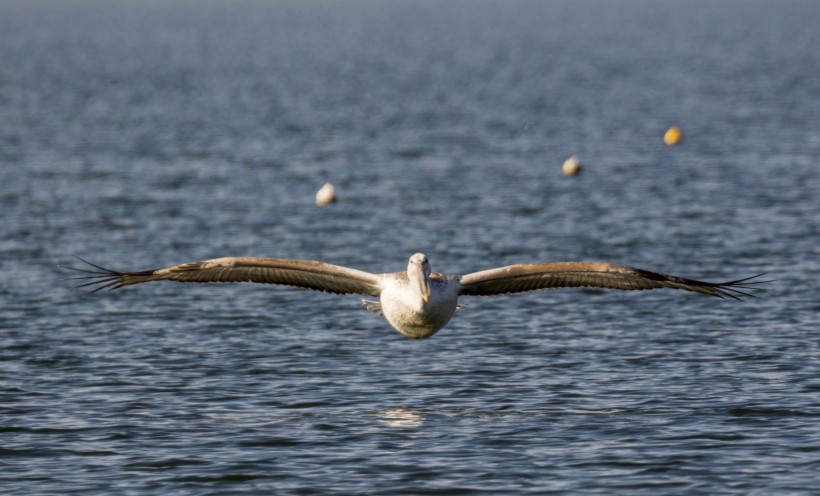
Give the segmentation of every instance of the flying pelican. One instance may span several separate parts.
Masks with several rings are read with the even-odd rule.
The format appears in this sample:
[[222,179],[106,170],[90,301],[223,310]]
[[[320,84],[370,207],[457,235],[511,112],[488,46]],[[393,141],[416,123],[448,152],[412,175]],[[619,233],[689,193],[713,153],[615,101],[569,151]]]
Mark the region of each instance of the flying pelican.
[[366,309],[384,317],[393,328],[406,337],[417,339],[429,338],[447,324],[459,306],[458,297],[462,295],[485,296],[517,293],[550,288],[575,287],[589,287],[637,290],[668,288],[684,290],[722,298],[741,300],[742,296],[753,296],[743,291],[768,281],[752,281],[760,275],[719,283],[706,282],[603,262],[561,262],[530,264],[518,264],[460,275],[431,272],[427,257],[420,252],[410,257],[406,272],[376,274],[317,261],[272,258],[230,257],[181,264],[158,269],[128,272],[107,269],[80,259],[94,269],[65,268],[87,274],[76,278],[91,280],[78,287],[96,286],[92,293],[105,288],[111,290],[135,284],[163,280],[200,283],[223,282],[247,282],[286,285],[338,294],[362,294],[376,297],[380,301],[362,300]]

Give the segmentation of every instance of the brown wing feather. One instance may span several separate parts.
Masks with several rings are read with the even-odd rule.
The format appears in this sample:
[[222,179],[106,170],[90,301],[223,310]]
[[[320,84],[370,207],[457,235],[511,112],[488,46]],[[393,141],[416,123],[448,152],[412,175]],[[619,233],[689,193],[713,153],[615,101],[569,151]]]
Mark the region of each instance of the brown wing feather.
[[459,294],[485,296],[514,293],[553,288],[586,287],[608,288],[623,290],[644,290],[662,288],[671,288],[695,292],[723,298],[741,299],[742,296],[752,296],[741,289],[754,289],[755,285],[769,281],[751,281],[759,276],[719,283],[706,282],[608,263],[596,262],[556,262],[537,264],[519,264],[467,274],[461,277],[460,282],[462,286]]
[[81,259],[95,270],[64,267],[69,269],[87,274],[77,278],[91,280],[79,287],[95,286],[92,292],[107,288],[111,290],[130,285],[153,281],[166,280],[181,282],[208,283],[217,282],[249,282],[269,284],[287,285],[339,294],[357,293],[379,297],[380,289],[378,276],[366,272],[316,261],[246,257],[228,257],[204,261],[187,263],[159,269],[131,272],[118,271],[104,268]]

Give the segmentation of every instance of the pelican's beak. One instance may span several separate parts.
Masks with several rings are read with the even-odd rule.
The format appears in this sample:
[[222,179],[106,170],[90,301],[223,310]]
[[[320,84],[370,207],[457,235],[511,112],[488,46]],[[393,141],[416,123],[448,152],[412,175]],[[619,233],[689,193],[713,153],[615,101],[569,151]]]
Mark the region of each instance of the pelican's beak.
[[424,303],[428,303],[431,295],[430,284],[429,280],[430,274],[430,269],[425,256],[417,252],[410,260],[407,271],[408,277],[411,283],[415,285]]
[[429,302],[430,296],[430,290],[428,278],[424,275],[418,279],[419,287],[419,291],[421,296],[425,303]]
[[429,281],[427,275],[421,270],[417,270],[414,276],[415,281],[419,294],[425,303],[429,302],[430,296],[430,290]]

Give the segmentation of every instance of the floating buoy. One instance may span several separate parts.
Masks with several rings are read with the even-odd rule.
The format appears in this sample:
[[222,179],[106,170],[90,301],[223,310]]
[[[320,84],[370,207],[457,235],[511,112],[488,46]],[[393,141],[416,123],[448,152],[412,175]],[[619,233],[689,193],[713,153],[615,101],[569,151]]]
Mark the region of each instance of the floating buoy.
[[562,171],[565,176],[572,176],[578,174],[581,170],[582,166],[580,160],[574,155],[565,160],[562,167]]
[[666,145],[671,146],[678,144],[682,140],[683,136],[683,132],[678,126],[673,126],[668,129],[664,135],[663,140]]
[[333,203],[337,200],[335,188],[330,182],[324,184],[316,194],[316,204],[319,206],[324,206]]

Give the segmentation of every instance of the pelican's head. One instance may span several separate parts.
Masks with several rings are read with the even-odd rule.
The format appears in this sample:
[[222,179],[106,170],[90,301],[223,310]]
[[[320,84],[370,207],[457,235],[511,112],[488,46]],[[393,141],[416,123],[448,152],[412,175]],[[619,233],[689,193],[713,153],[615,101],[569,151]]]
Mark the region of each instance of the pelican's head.
[[429,277],[431,272],[427,258],[423,253],[416,253],[410,257],[407,272],[410,284],[417,289],[425,303],[429,301],[430,293]]

